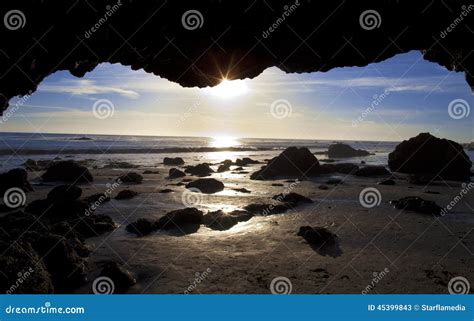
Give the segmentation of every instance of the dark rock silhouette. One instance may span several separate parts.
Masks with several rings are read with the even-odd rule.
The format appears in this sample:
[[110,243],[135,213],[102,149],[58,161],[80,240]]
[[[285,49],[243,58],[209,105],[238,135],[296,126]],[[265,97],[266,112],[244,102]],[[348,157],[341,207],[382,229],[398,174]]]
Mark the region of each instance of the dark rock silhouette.
[[9,189],[14,187],[19,188],[25,192],[28,192],[34,190],[30,184],[27,179],[28,175],[24,169],[17,168],[19,169],[13,169],[5,173],[0,174],[0,196],[4,197],[3,196],[5,192]]
[[272,199],[282,202],[294,207],[295,206],[302,204],[309,204],[314,202],[310,199],[302,195],[292,192],[287,194],[283,193],[279,194],[273,196]]
[[243,209],[252,214],[265,216],[267,215],[280,214],[284,213],[290,209],[287,204],[269,204],[255,203],[251,203],[253,204],[246,205]]
[[326,256],[337,257],[341,255],[342,253],[341,249],[340,249],[337,235],[333,233],[327,229],[323,227],[319,227],[301,226],[297,234],[298,236],[302,236],[306,241],[315,251],[321,255]]
[[163,161],[163,164],[165,165],[176,166],[180,166],[185,164],[184,160],[180,157],[173,158],[165,157]]
[[143,178],[144,177],[139,174],[134,172],[130,172],[120,176],[117,180],[119,182],[125,183],[140,184],[142,183]]
[[203,224],[210,228],[214,230],[227,230],[235,225],[240,222],[247,221],[252,218],[252,214],[246,211],[237,210],[227,213],[226,213],[221,210],[209,212],[203,216]]
[[390,173],[384,166],[374,165],[369,165],[362,167],[355,171],[353,175],[366,177],[379,176],[386,176],[390,175]]
[[199,190],[199,191],[203,193],[210,194],[218,192],[223,190],[225,185],[221,182],[215,179],[211,178],[202,178],[204,179],[199,179],[191,182],[186,185],[186,188],[191,189],[195,188]]
[[108,277],[113,281],[114,285],[114,293],[123,293],[125,292],[136,283],[136,280],[132,273],[126,269],[115,262],[107,262],[101,271],[100,276],[104,276]]
[[186,176],[186,174],[182,171],[176,168],[171,168],[169,171],[169,173],[168,178],[172,179],[179,178]]
[[217,170],[218,173],[225,172],[229,170],[230,170],[230,166],[234,164],[233,163],[231,160],[224,160],[221,165],[220,164]]
[[124,200],[131,199],[138,195],[138,193],[134,191],[126,189],[127,190],[123,190],[118,193],[115,198],[117,200]]
[[195,208],[186,208],[169,212],[159,219],[156,224],[157,229],[168,230],[172,229],[176,229],[184,231],[184,233],[192,232],[196,231],[199,227],[203,220],[203,212]]
[[58,181],[78,183],[85,183],[93,181],[93,176],[86,167],[81,165],[74,161],[70,160],[66,161],[62,161],[55,163],[49,167],[48,167],[46,171],[42,176],[43,181],[47,182],[52,181]]
[[72,201],[76,200],[80,198],[82,194],[82,190],[80,187],[73,185],[60,185],[55,187],[48,193],[47,198],[54,201],[59,200],[72,200]]
[[202,163],[204,164],[200,164],[193,166],[187,166],[185,170],[185,172],[195,176],[202,177],[210,176],[215,171],[206,163]]
[[422,198],[418,197],[408,196],[410,197],[405,197],[398,200],[394,200],[390,202],[395,208],[400,209],[417,212],[418,213],[428,214],[439,215],[441,214],[442,208],[432,201],[426,200]]
[[259,171],[255,172],[251,175],[251,179],[257,180],[261,180],[281,178],[302,178],[318,174],[320,167],[320,165],[316,157],[305,147],[289,147],[276,157],[268,161],[267,165],[262,167]]
[[241,159],[236,159],[235,164],[237,166],[245,167],[246,166],[254,164],[259,164],[260,162],[256,160],[254,160],[248,157],[245,157]]
[[149,234],[157,230],[158,229],[156,220],[152,220],[144,218],[140,218],[134,222],[129,224],[126,226],[126,230],[131,233],[137,234],[139,236],[144,236]]
[[398,145],[393,152],[389,154],[388,164],[391,170],[397,172],[435,177],[438,177],[447,180],[464,180],[469,178],[472,163],[460,144],[450,140],[438,138],[427,133],[422,133],[417,136],[403,142]]
[[386,179],[388,180],[384,180],[378,183],[378,185],[394,185],[396,184],[394,180],[392,179]]
[[341,143],[337,143],[335,144],[331,144],[328,148],[328,157],[333,158],[341,158],[354,157],[367,156],[371,154],[367,151],[358,149],[354,149],[354,148],[346,144]]

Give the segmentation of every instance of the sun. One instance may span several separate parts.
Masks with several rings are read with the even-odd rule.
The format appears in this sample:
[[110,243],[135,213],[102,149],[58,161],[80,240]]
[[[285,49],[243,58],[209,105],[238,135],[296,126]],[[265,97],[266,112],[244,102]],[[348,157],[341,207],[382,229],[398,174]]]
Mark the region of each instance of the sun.
[[244,80],[229,80],[225,78],[218,85],[214,87],[209,89],[210,94],[216,97],[226,99],[233,98],[239,96],[245,95],[249,90],[247,85]]
[[216,136],[214,137],[213,137],[211,142],[210,143],[211,147],[221,148],[225,147],[229,147],[236,146],[240,145],[240,142],[235,137],[227,136]]

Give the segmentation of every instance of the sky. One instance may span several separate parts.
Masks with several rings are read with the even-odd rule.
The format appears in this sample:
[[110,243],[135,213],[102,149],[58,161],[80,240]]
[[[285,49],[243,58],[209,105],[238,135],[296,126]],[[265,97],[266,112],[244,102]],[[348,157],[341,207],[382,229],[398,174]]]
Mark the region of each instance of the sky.
[[270,68],[254,79],[226,81],[214,88],[182,88],[177,84],[142,71],[133,71],[127,66],[102,64],[82,78],[77,78],[64,71],[49,76],[30,97],[15,97],[10,102],[11,106],[0,124],[0,132],[24,132],[178,136],[351,140],[401,141],[424,131],[460,142],[474,141],[474,112],[469,112],[474,100],[463,73],[449,72],[441,66],[423,60],[420,53],[414,51],[396,56],[383,62],[362,67],[337,68],[325,73],[286,74],[277,68]]

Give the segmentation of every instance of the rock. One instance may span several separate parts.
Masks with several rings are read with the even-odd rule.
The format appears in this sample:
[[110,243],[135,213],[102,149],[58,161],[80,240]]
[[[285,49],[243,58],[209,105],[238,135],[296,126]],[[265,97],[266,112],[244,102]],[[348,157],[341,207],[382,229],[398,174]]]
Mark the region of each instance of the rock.
[[328,147],[328,157],[333,158],[337,158],[356,157],[367,156],[371,154],[367,151],[363,150],[357,150],[346,144],[340,143],[335,143],[337,144],[333,144]]
[[232,188],[232,190],[242,193],[251,193],[251,191],[245,188]]
[[91,210],[86,202],[81,201],[77,200],[65,200],[59,199],[55,200],[51,199],[39,199],[41,200],[36,200],[27,205],[25,212],[45,218],[50,220],[54,222],[81,218],[87,215]]
[[272,199],[285,203],[291,206],[295,206],[306,203],[307,204],[312,203],[314,202],[310,199],[302,195],[292,192],[291,193],[285,194],[286,193],[278,194],[273,196]]
[[188,166],[185,170],[185,172],[195,176],[202,177],[210,176],[214,172],[211,167],[206,163],[202,163],[204,164],[200,164],[193,166]]
[[163,164],[165,165],[176,166],[180,166],[185,164],[184,160],[180,157],[173,158],[165,157],[163,161]]
[[325,184],[332,185],[336,185],[343,184],[344,182],[344,180],[342,178],[338,177],[330,177],[325,183]]
[[203,216],[203,224],[214,230],[228,230],[239,222],[248,221],[253,215],[246,211],[237,210],[227,213],[226,213],[221,210],[210,212]]
[[233,163],[231,160],[224,160],[221,165],[218,167],[217,171],[218,173],[225,172],[230,170],[230,166],[234,164]]
[[132,274],[127,270],[124,267],[120,266],[115,262],[108,262],[101,271],[100,276],[105,276],[113,280],[114,286],[114,293],[121,293],[125,292],[132,286],[136,284],[136,280]]
[[284,184],[280,183],[272,183],[271,186],[280,187],[284,186]]
[[42,171],[46,169],[54,163],[54,161],[46,160],[39,160],[27,159],[22,165],[29,171]]
[[143,177],[139,174],[134,172],[130,172],[120,176],[117,180],[119,182],[125,183],[140,184],[142,183]]
[[171,193],[175,191],[171,189],[170,189],[163,189],[158,192],[160,193],[164,193],[162,194]]
[[378,183],[378,185],[394,185],[396,184],[394,180],[392,179],[386,179],[388,180],[384,180]]
[[244,211],[245,210],[250,213],[256,215],[263,215],[263,216],[276,214],[280,214],[285,212],[290,209],[287,205],[275,204],[266,204],[254,203],[248,205],[244,207]]
[[265,180],[279,178],[303,178],[306,176],[312,176],[317,174],[320,167],[320,165],[316,157],[305,147],[297,148],[299,147],[290,147],[286,149],[278,156],[269,161],[266,166],[263,166],[259,171],[255,172],[251,175],[251,179],[258,180]]
[[337,239],[337,235],[331,232],[327,228],[319,227],[301,226],[297,234],[298,236],[302,236],[308,243],[320,246],[326,243],[329,245],[336,243]]
[[241,159],[236,159],[235,164],[237,166],[243,166],[243,167],[254,164],[260,164],[260,162],[247,157],[245,157]]
[[0,253],[3,253],[0,257],[0,292],[4,294],[50,294],[54,292],[54,288],[52,283],[51,276],[47,270],[41,258],[28,242],[21,240],[12,243],[6,242],[0,240]]
[[221,182],[215,179],[211,178],[205,178],[204,179],[200,179],[191,182],[186,185],[187,190],[188,189],[197,189],[201,192],[206,194],[210,194],[218,192],[223,190],[225,185]]
[[180,170],[176,168],[171,168],[169,171],[169,173],[168,178],[172,179],[179,178],[186,176],[186,174]]
[[390,173],[384,166],[374,165],[367,165],[355,171],[354,175],[359,176],[365,177],[378,176],[383,176],[390,175]]
[[321,190],[327,190],[330,188],[326,185],[322,184],[317,187]]
[[127,225],[126,227],[126,231],[136,234],[139,236],[144,236],[149,234],[157,230],[158,228],[157,221],[153,221],[148,219],[142,218],[140,218],[134,222]]
[[47,182],[54,181],[60,181],[77,183],[92,182],[94,178],[87,168],[83,166],[72,160],[67,161],[60,161],[55,163],[48,167],[45,173],[41,176],[43,181]]
[[242,171],[245,169],[242,167],[237,167],[233,170],[236,171]]
[[119,192],[115,198],[117,200],[124,200],[133,198],[138,195],[138,193],[134,191],[130,190],[123,190]]
[[165,230],[179,228],[177,229],[185,228],[190,225],[201,225],[203,218],[203,212],[195,208],[187,208],[183,209],[172,211],[166,214],[158,220],[157,225],[158,229],[163,229]]
[[389,154],[388,164],[391,170],[395,172],[428,176],[433,177],[437,176],[446,180],[462,180],[469,179],[472,163],[460,144],[450,140],[444,139],[440,139],[427,133],[422,133],[417,136],[403,142],[398,145],[393,152]]
[[82,194],[82,189],[79,187],[75,185],[60,185],[55,187],[48,193],[47,198],[54,201],[59,200],[75,200],[79,199]]
[[103,203],[108,202],[110,201],[110,197],[105,194],[101,193],[97,193],[99,194],[94,194],[84,198],[83,201],[90,205],[93,204],[97,204],[97,206]]
[[74,231],[79,234],[83,237],[86,238],[99,236],[105,233],[113,231],[116,227],[115,223],[110,216],[106,215],[102,215],[95,214],[84,217],[80,220],[76,222],[73,226]]
[[402,209],[416,212],[426,214],[441,215],[442,208],[432,201],[421,199],[423,198],[410,196],[409,197],[405,197],[398,200],[394,200],[390,202],[394,207],[398,209]]
[[142,173],[145,175],[152,174],[159,174],[159,171],[157,171],[146,170]]
[[28,175],[24,169],[19,168],[17,169],[13,169],[5,173],[0,174],[0,196],[3,200],[3,196],[8,189],[13,188],[19,188],[25,192],[34,191],[27,179]]

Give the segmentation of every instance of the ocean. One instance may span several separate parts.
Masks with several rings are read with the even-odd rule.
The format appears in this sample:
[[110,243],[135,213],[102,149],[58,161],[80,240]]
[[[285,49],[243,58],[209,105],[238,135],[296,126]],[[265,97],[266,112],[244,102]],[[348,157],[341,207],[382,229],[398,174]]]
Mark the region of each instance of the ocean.
[[[179,156],[197,161],[208,161],[219,160],[223,158],[252,157],[262,159],[274,157],[282,150],[290,146],[305,146],[315,153],[318,159],[323,160],[327,157],[321,153],[327,150],[328,146],[336,141],[328,140],[305,140],[240,138],[180,137],[148,136],[94,135],[59,134],[24,133],[0,133],[0,160],[3,170],[19,166],[29,158],[37,160],[58,158],[89,159],[96,159],[100,168],[100,162],[113,160],[125,161],[144,166],[151,166],[167,156],[171,157]],[[375,154],[371,156],[340,160],[355,162],[363,160],[368,164],[386,165],[389,152],[394,150],[398,142],[368,141],[337,141],[346,143],[357,149],[363,149]],[[474,151],[466,151],[470,158],[474,160]],[[149,157],[144,157],[145,153]]]

